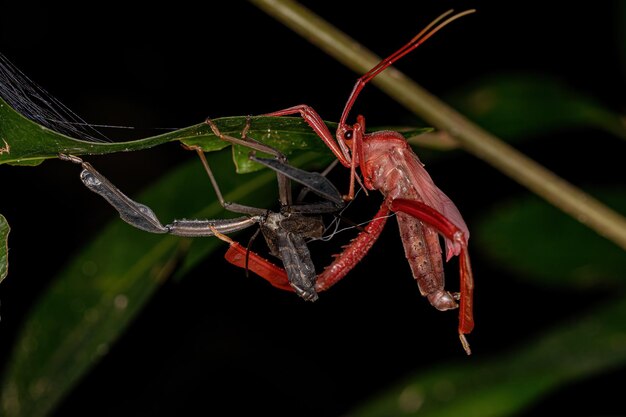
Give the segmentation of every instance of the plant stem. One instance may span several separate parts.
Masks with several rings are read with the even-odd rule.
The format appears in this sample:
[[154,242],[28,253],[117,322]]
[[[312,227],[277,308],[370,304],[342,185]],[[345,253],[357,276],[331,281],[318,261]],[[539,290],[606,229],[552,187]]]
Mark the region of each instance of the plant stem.
[[[475,124],[435,97],[400,72],[393,68],[389,68],[372,80],[375,85],[415,114],[439,129],[447,132],[457,140],[465,150],[488,163],[595,231],[626,250],[626,219],[622,216],[597,200],[553,173]],[[286,25],[351,69],[361,74],[367,71],[379,62],[380,58],[312,12],[292,0],[249,0],[255,5]]]

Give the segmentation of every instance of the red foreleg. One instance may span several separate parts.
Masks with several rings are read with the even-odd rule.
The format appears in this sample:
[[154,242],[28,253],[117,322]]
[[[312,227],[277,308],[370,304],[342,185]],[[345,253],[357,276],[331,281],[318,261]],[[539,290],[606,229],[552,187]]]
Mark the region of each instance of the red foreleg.
[[389,212],[388,206],[384,202],[383,204],[373,219],[359,235],[350,242],[328,267],[318,276],[315,287],[318,292],[324,291],[334,285],[359,263],[368,252],[375,242],[384,228]]
[[[389,211],[386,204],[383,204],[377,213],[375,217],[357,237],[351,241],[335,259],[317,278],[315,288],[317,292],[325,291],[343,278],[355,265],[359,263],[373,245],[384,228]],[[222,235],[221,238],[229,243],[230,247],[224,257],[230,263],[241,268],[246,268],[268,281],[272,285],[277,288],[292,292],[294,291],[290,284],[286,273],[284,269],[263,258],[254,252],[249,251],[238,243]],[[246,256],[248,259],[246,264]]]
[[299,113],[304,120],[330,149],[340,162],[340,163],[346,167],[350,167],[349,151],[343,142],[338,143],[318,113],[311,107],[307,105],[298,105],[289,108],[265,114],[263,116],[285,116]]
[[[461,230],[435,209],[419,201],[403,199],[397,199],[392,201],[390,210],[404,212],[420,220],[434,228],[447,239],[451,240],[454,244],[459,246],[460,280],[461,293],[460,300],[459,325],[459,335],[469,334],[472,330],[474,326],[473,313],[473,290],[474,286],[468,251],[467,250],[467,238]],[[462,341],[467,351],[469,348],[463,336]]]
[[[388,205],[384,202],[373,219],[359,235],[348,244],[340,254],[335,256],[335,260],[317,277],[315,288],[317,292],[325,291],[346,276],[364,257],[376,241],[383,229],[389,213]],[[272,285],[277,288],[292,292],[294,291],[289,283],[287,275],[284,269],[263,258],[254,252],[248,250],[228,237],[221,235],[220,238],[228,242],[230,246],[225,256],[226,261],[241,268],[246,268],[265,279]]]

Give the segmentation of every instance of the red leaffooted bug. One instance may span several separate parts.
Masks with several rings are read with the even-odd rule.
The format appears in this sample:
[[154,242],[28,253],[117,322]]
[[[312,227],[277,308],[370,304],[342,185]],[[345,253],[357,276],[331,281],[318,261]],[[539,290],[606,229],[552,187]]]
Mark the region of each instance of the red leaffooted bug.
[[[392,131],[365,132],[365,117],[358,115],[355,124],[347,124],[348,116],[359,94],[365,85],[385,69],[416,48],[449,23],[475,11],[469,10],[456,14],[451,9],[437,18],[401,48],[380,62],[364,75],[358,79],[346,103],[334,137],[317,112],[307,105],[300,105],[266,114],[270,116],[282,116],[300,114],[330,149],[342,165],[350,169],[350,185],[347,200],[354,198],[354,184],[361,181],[357,175],[356,168],[360,169],[363,184],[366,189],[380,191],[384,197],[384,201],[374,221],[354,239],[326,270],[318,276],[315,286],[318,292],[328,288],[344,277],[364,256],[382,231],[387,214],[391,211],[397,213],[400,234],[407,259],[421,292],[436,309],[443,310],[459,308],[459,336],[466,353],[471,354],[465,335],[471,332],[474,326],[472,301],[474,284],[467,247],[469,236],[468,228],[455,205],[435,184],[403,136]],[[444,289],[444,278],[439,233],[445,238],[446,258],[460,256],[460,293],[451,293]]]

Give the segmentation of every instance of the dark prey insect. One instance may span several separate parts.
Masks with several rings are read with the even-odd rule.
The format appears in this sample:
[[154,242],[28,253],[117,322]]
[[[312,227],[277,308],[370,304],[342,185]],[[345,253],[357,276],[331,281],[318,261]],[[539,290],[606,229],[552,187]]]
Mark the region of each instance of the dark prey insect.
[[[279,288],[294,291],[304,299],[314,301],[318,297],[315,288],[316,273],[306,242],[308,238],[320,238],[326,230],[320,214],[338,211],[344,204],[340,193],[326,177],[318,173],[310,172],[288,165],[285,157],[279,152],[246,136],[249,124],[245,128],[241,139],[223,135],[211,121],[207,120],[216,135],[225,141],[244,145],[257,151],[274,155],[275,159],[257,157],[253,152],[248,158],[276,171],[279,191],[280,211],[276,212],[225,201],[217,182],[201,149],[195,148],[202,162],[222,206],[229,211],[246,215],[232,219],[190,220],[174,220],[171,224],[163,225],[150,208],[129,198],[88,163],[75,156],[59,155],[63,159],[82,165],[81,179],[88,188],[105,198],[119,213],[121,218],[134,227],[153,233],[164,233],[188,237],[216,236],[230,243],[230,252],[237,251],[244,256],[245,266]],[[272,264],[255,253],[244,248],[224,235],[250,227],[257,223],[272,254],[282,260],[287,279],[282,275],[278,278],[264,271],[263,266]],[[326,200],[316,203],[299,204],[292,201],[290,180],[295,180]]]

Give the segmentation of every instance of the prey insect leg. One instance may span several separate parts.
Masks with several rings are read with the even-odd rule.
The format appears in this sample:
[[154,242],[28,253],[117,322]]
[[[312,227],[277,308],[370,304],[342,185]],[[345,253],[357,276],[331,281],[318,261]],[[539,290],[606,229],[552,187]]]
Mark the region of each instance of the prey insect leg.
[[60,154],[60,159],[69,161],[81,165],[83,169],[81,173],[81,180],[89,189],[106,199],[118,212],[122,220],[137,228],[151,233],[168,234],[191,237],[213,236],[213,230],[217,230],[223,233],[230,233],[247,228],[259,222],[259,218],[247,216],[230,219],[198,220],[176,220],[169,224],[164,226],[150,208],[129,198],[90,164],[75,156]]

